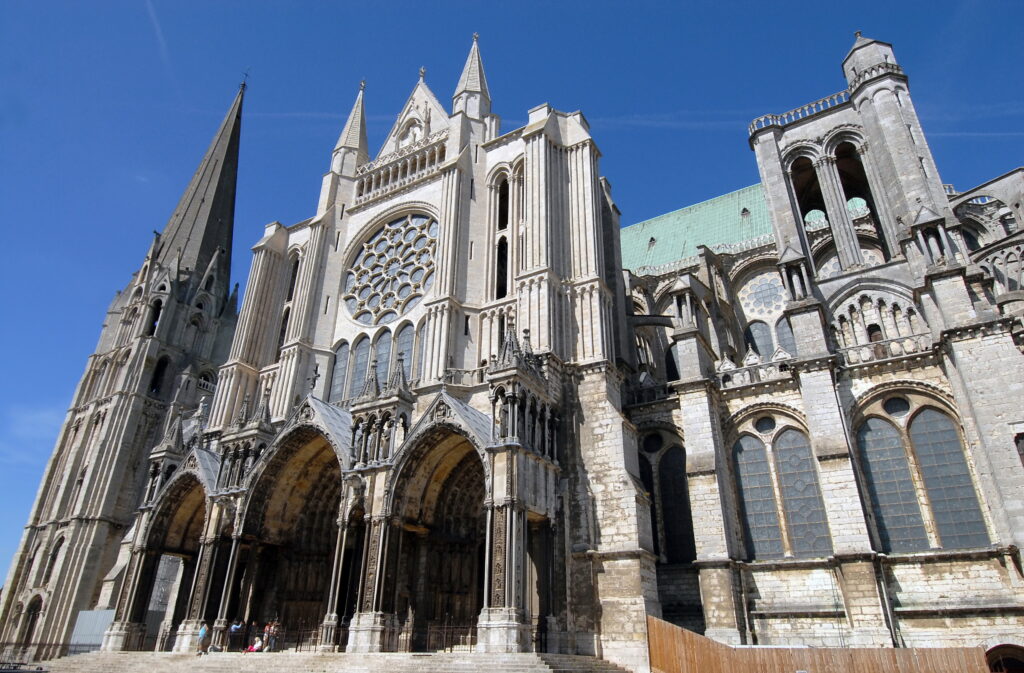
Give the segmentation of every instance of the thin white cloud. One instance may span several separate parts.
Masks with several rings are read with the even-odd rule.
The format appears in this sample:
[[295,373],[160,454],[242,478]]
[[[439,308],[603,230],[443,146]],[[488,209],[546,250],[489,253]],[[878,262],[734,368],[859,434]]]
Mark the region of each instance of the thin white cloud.
[[147,11],[154,31],[161,60],[171,83],[180,102],[182,99],[181,91],[171,61],[168,46],[163,33],[161,25],[151,0],[146,0]]

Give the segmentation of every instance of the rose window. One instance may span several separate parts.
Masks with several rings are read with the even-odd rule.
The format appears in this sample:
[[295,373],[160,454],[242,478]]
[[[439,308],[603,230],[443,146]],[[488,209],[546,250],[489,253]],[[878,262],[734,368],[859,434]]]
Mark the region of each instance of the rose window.
[[766,270],[756,275],[744,284],[739,293],[739,297],[744,313],[748,317],[770,317],[782,310],[784,302],[784,288],[777,272],[773,270]]
[[420,214],[413,214],[391,221],[364,243],[345,278],[343,292],[343,300],[354,319],[363,324],[388,324],[410,310],[418,303],[433,284],[434,257],[438,230],[437,220]]

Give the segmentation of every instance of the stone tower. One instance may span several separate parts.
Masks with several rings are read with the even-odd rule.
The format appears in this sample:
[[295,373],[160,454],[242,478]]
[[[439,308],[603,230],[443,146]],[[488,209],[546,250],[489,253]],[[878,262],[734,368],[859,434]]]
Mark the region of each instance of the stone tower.
[[[77,387],[7,579],[0,616],[3,642],[68,642],[80,611],[102,608],[123,578],[124,569],[117,563],[118,549],[136,513],[148,482],[168,477],[183,454],[180,429],[215,388],[217,369],[225,359],[236,319],[236,298],[230,290],[230,264],[243,93],[243,84],[163,232],[155,236],[147,254],[125,289],[118,293],[108,309],[97,346]],[[162,450],[160,465],[149,460],[150,451]]]

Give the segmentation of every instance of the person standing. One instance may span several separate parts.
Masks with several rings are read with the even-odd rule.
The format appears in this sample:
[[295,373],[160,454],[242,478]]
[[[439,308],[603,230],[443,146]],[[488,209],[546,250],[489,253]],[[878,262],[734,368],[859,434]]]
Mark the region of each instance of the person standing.
[[208,645],[207,641],[208,631],[208,626],[204,620],[201,624],[198,636],[198,646],[197,657],[207,653],[207,649]]
[[279,632],[279,622],[275,619],[270,625],[270,631],[268,643],[268,651],[276,651]]

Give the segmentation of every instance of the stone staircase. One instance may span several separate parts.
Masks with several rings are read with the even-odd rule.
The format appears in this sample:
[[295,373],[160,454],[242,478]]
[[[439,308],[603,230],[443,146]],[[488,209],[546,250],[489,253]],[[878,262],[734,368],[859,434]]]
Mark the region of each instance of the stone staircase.
[[593,657],[572,655],[527,653],[517,654],[444,653],[387,653],[373,654],[280,652],[276,653],[214,653],[201,657],[191,654],[140,652],[102,653],[97,652],[67,657],[40,664],[53,673],[265,673],[629,673],[626,669]]

